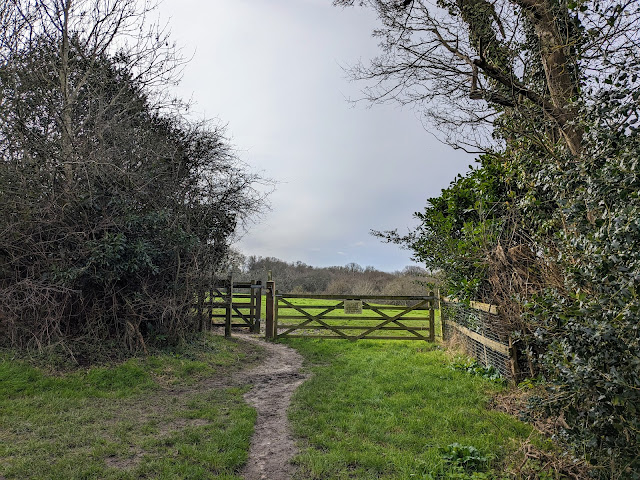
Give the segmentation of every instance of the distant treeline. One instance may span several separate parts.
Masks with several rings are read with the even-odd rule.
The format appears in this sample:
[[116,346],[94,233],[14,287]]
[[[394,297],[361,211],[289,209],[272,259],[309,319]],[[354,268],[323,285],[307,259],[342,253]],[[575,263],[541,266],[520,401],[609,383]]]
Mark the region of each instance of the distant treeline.
[[230,256],[228,266],[235,279],[243,281],[260,280],[265,284],[270,270],[278,291],[292,293],[342,294],[377,295],[422,295],[437,283],[437,277],[418,266],[407,266],[403,270],[392,273],[380,271],[371,266],[363,267],[355,263],[350,263],[344,266],[314,267],[298,261],[291,263],[272,257],[245,256],[234,251]]

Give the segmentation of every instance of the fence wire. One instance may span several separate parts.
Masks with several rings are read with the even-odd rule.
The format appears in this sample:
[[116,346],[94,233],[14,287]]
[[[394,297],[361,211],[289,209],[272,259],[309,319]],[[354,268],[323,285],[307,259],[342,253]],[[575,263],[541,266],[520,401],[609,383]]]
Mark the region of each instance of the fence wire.
[[455,338],[460,340],[468,354],[486,367],[493,366],[504,378],[512,380],[513,378],[509,355],[494,349],[467,335],[455,327],[452,322],[488,339],[495,341],[508,348],[508,340],[491,328],[496,322],[492,320],[493,314],[459,303],[447,303],[442,304],[445,321],[443,323],[443,337],[448,340]]

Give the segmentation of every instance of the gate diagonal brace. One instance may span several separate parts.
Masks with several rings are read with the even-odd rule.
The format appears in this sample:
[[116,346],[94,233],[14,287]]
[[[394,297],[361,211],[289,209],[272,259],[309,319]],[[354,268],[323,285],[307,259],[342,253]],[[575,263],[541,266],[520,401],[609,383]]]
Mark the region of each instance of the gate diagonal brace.
[[[356,337],[357,339],[361,339],[365,337],[371,333],[392,322],[404,327],[404,328],[408,328],[405,325],[401,324],[398,320],[408,313],[417,309],[418,308],[427,304],[429,300],[423,300],[414,305],[406,308],[401,312],[393,317],[388,316],[383,312],[376,308],[368,304],[365,305],[373,311],[374,311],[386,320],[378,325],[370,328]],[[407,330],[420,338],[426,339],[427,338],[411,330]]]
[[213,287],[210,292],[215,294],[212,296],[217,297],[226,298],[229,296],[228,293],[223,294],[220,289],[225,287]]
[[240,306],[236,306],[232,305],[232,308],[242,320],[250,326],[251,326],[251,320],[250,322],[251,315],[251,311],[247,314],[242,313],[239,308],[247,308],[249,307]]
[[330,312],[342,307],[345,302],[340,302],[334,306],[322,312],[315,317],[303,309],[304,306],[297,306],[280,297],[280,301],[307,317],[309,319],[294,328],[291,328],[277,336],[284,336],[296,330],[299,330],[310,323],[315,321],[324,326],[328,329],[345,338],[350,339],[355,338],[344,334],[344,333],[324,322],[320,319]]
[[282,298],[279,300],[287,305],[307,317],[308,319],[294,328],[291,328],[278,336],[284,336],[296,330],[300,330],[303,327],[314,321],[315,321],[324,326],[328,329],[346,338],[351,338],[333,327],[319,319],[332,311],[342,307],[345,302],[341,302],[330,308],[322,312],[315,317],[309,313],[304,310],[304,306],[297,306]]
[[[391,319],[392,322],[401,327],[406,331],[411,333],[420,339],[428,341],[428,338],[421,334],[416,331],[416,327],[410,327],[402,323],[397,319],[395,320]],[[365,303],[365,305],[371,310],[383,317],[383,318],[390,319],[390,317],[375,307],[369,304]],[[379,329],[385,325],[386,323],[373,327],[371,327],[376,329],[374,331]],[[421,304],[418,304],[413,307],[413,309],[417,308]],[[404,313],[408,313],[408,311],[402,313],[399,315],[404,315]],[[367,335],[366,331],[363,335]]]

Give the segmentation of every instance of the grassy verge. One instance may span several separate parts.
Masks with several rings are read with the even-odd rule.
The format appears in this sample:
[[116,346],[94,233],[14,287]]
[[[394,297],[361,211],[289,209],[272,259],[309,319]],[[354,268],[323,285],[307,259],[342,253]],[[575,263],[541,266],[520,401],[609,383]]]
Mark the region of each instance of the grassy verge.
[[256,412],[244,403],[241,395],[247,390],[241,386],[220,386],[234,369],[258,359],[260,353],[256,346],[207,335],[198,341],[178,350],[143,358],[134,358],[120,364],[73,371],[62,375],[52,375],[21,361],[11,360],[8,351],[0,355],[0,479],[127,479],[150,478],[238,479],[236,472],[245,463]]
[[362,341],[356,342],[290,339],[285,342],[294,347],[304,355],[315,375],[296,392],[290,415],[295,433],[302,438],[304,447],[296,459],[300,479],[463,479],[502,478],[503,463],[533,431],[530,427],[503,413],[487,410],[486,406],[490,395],[501,387],[480,377],[451,369],[446,354],[427,343],[409,342]]

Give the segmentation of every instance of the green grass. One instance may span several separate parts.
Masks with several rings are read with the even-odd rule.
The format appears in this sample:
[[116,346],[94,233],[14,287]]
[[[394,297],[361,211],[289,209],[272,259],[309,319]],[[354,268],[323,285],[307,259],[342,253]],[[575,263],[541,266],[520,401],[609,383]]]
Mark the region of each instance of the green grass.
[[206,383],[212,379],[226,377],[241,366],[258,358],[259,352],[254,346],[208,335],[198,342],[172,352],[131,359],[116,366],[78,370],[61,375],[49,374],[22,361],[11,360],[7,351],[0,359],[0,479],[126,479],[151,478],[238,479],[237,472],[245,462],[255,419],[255,411],[241,399],[246,387],[213,388]]
[[[374,479],[499,478],[502,461],[532,432],[530,427],[505,414],[485,408],[490,394],[500,388],[484,379],[451,369],[446,354],[429,343],[394,341],[369,341],[347,342],[327,340],[291,339],[285,341],[303,354],[314,374],[295,394],[290,416],[295,433],[302,439],[302,450],[295,460],[299,468],[298,479]],[[456,444],[475,447],[486,460],[465,471],[463,464],[446,460],[448,445]]]
[[[211,383],[256,360],[260,354],[253,345],[208,335],[195,344],[143,358],[135,358],[114,366],[99,366],[53,374],[24,361],[12,360],[12,352],[0,352],[0,479],[131,479],[148,478],[239,479],[238,472],[245,462],[256,416],[241,398],[247,387],[220,388]],[[503,466],[533,430],[508,415],[486,409],[488,398],[501,387],[484,379],[451,368],[448,355],[428,342],[365,340],[354,342],[330,340],[290,339],[282,341],[300,350],[315,375],[296,392],[290,414],[294,431],[303,446],[295,461],[299,469],[297,479],[501,479]]]

